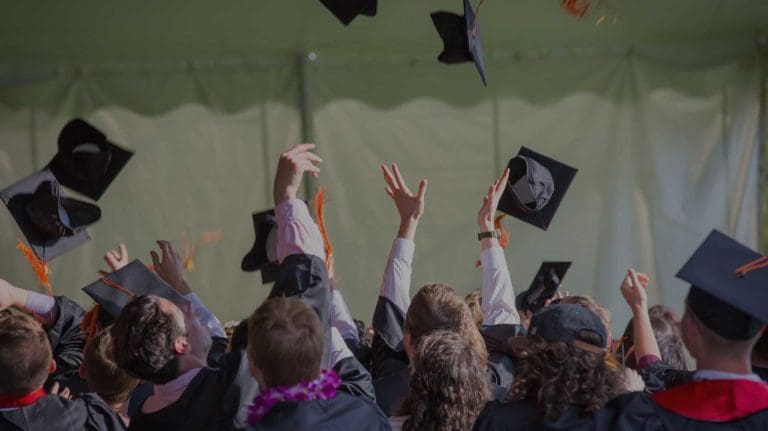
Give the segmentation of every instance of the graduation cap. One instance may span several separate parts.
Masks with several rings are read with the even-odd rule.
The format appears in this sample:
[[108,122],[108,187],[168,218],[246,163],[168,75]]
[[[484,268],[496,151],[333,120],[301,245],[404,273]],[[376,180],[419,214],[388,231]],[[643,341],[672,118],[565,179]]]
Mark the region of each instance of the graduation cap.
[[446,64],[453,64],[467,62],[474,62],[485,86],[486,84],[486,76],[483,58],[482,45],[479,26],[469,0],[463,0],[464,10],[464,15],[441,11],[431,13],[432,21],[444,43],[444,49],[438,57],[439,61]]
[[547,229],[578,170],[522,146],[517,156],[510,160],[508,166],[510,172],[507,186],[499,202],[498,210],[545,230]]
[[704,325],[719,335],[732,340],[746,340],[757,334],[763,324],[768,323],[768,258],[734,240],[717,230],[713,230],[677,274],[677,277],[692,284],[687,299],[688,307]]
[[[529,326],[528,335],[541,337],[549,342],[564,342],[570,344],[574,344],[583,349],[595,352],[604,353],[604,347],[607,342],[607,328],[598,315],[581,305],[577,304],[555,304],[544,308],[533,315]],[[595,344],[593,340],[583,339],[585,331],[600,337],[600,344]]]
[[90,284],[82,289],[98,304],[100,313],[105,313],[108,318],[112,320],[116,319],[124,307],[136,298],[141,296],[150,294],[164,298],[178,305],[182,305],[188,301],[137,258],[124,267]]
[[360,14],[368,16],[375,16],[377,11],[377,0],[320,0],[322,4],[336,16],[344,25],[348,25],[355,18]]
[[516,297],[516,308],[519,310],[529,310],[535,313],[539,310],[544,307],[546,300],[550,299],[554,296],[571,264],[571,262],[543,262],[540,267],[530,286],[526,291],[519,293]]
[[242,270],[248,272],[260,271],[263,284],[274,282],[277,278],[279,268],[277,254],[277,224],[274,209],[269,210],[252,214],[255,233],[255,241],[253,247],[242,260],[241,265]]
[[85,121],[78,118],[67,123],[61,131],[58,138],[58,151],[47,167],[55,176],[61,184],[94,200],[98,200],[132,156],[132,152],[124,149],[107,140],[107,136]]
[[61,191],[59,183],[50,171],[43,170],[24,179],[0,191],[0,196],[34,252],[45,263],[91,239],[85,228],[100,219],[101,211],[96,205],[66,197]]

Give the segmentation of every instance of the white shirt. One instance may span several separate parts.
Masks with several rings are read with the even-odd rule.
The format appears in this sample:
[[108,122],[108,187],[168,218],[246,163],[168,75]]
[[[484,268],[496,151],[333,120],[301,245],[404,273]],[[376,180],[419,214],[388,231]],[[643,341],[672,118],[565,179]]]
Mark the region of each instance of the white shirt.
[[752,373],[748,374],[741,374],[726,372],[715,370],[702,369],[695,372],[693,376],[693,381],[712,380],[747,380],[757,382],[762,382],[762,379],[757,375]]
[[484,318],[483,325],[520,324],[520,317],[516,308],[514,291],[505,258],[503,250],[500,246],[495,245],[481,251],[480,258],[483,272],[482,299],[481,306]]

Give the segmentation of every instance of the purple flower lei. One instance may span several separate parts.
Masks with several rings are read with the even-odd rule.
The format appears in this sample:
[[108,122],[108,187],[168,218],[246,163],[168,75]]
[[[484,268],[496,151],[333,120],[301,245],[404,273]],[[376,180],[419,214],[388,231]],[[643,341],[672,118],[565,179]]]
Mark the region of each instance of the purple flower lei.
[[296,385],[288,387],[284,386],[279,386],[267,389],[257,396],[249,408],[247,422],[250,425],[255,425],[268,414],[275,405],[282,402],[301,401],[324,400],[332,399],[336,396],[338,387],[341,385],[341,381],[337,373],[332,370],[322,370],[319,377],[313,380],[299,383]]

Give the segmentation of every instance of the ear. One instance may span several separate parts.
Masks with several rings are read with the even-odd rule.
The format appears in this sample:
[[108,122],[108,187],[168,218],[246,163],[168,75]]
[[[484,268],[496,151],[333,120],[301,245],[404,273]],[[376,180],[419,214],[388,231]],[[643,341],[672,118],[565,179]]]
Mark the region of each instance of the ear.
[[49,367],[49,375],[53,375],[56,372],[57,368],[57,364],[54,359],[51,359],[51,361]]
[[173,349],[174,353],[178,356],[181,356],[191,351],[191,347],[187,337],[177,337],[174,342]]
[[403,347],[406,354],[410,362],[412,359],[413,354],[412,337],[409,331],[405,329],[403,336]]

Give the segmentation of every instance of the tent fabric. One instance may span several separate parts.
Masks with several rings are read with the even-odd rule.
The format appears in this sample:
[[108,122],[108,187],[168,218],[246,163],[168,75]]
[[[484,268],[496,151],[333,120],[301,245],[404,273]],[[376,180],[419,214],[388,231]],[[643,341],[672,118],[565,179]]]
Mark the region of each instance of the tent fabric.
[[[760,104],[765,56],[756,48],[759,35],[765,34],[768,13],[764,2],[741,1],[743,8],[729,8],[717,1],[662,3],[670,9],[661,15],[662,2],[614,2],[620,13],[619,23],[599,26],[564,15],[555,2],[486,2],[483,25],[490,85],[484,88],[471,65],[445,66],[435,61],[441,42],[426,18],[431,9],[452,9],[446,2],[383,2],[376,19],[360,18],[344,29],[316,2],[276,2],[228,2],[214,11],[200,2],[116,5],[82,1],[80,7],[5,2],[8,25],[0,30],[0,186],[4,186],[43,167],[55,152],[57,131],[72,117],[82,116],[136,154],[100,201],[102,220],[90,229],[94,240],[51,263],[54,291],[90,305],[80,288],[95,280],[103,252],[125,241],[132,256],[147,261],[155,239],[169,239],[181,248],[183,237],[194,240],[204,232],[222,228],[223,240],[200,248],[189,282],[221,320],[245,318],[267,294],[257,275],[240,272],[240,260],[254,242],[250,213],[271,207],[271,182],[279,153],[311,133],[324,160],[323,173],[310,186],[327,185],[326,221],[335,249],[340,286],[356,317],[369,321],[390,245],[397,231],[397,213],[384,192],[378,164],[396,161],[411,185],[423,176],[430,180],[426,212],[418,232],[413,281],[414,289],[427,281],[444,281],[465,293],[480,287],[481,273],[473,268],[479,252],[474,221],[484,190],[522,145],[580,168],[575,180],[548,232],[507,218],[510,245],[506,253],[515,288],[524,289],[542,260],[573,260],[564,288],[576,294],[590,294],[613,310],[616,331],[630,317],[617,286],[629,265],[651,275],[650,301],[680,307],[687,287],[673,276],[707,232],[716,227],[755,247],[758,240],[759,204]],[[14,245],[20,234],[6,211],[0,211],[0,276],[20,286],[35,288],[34,275]]]

